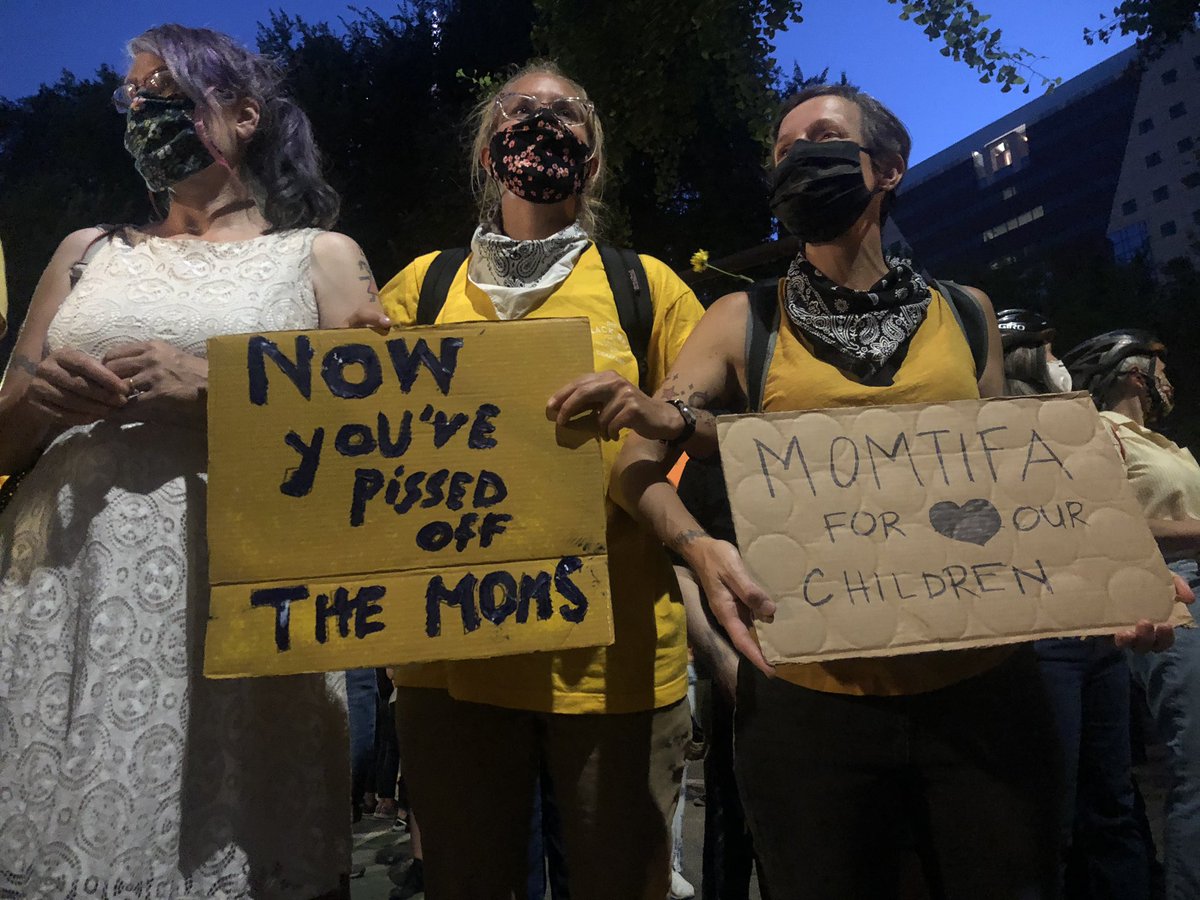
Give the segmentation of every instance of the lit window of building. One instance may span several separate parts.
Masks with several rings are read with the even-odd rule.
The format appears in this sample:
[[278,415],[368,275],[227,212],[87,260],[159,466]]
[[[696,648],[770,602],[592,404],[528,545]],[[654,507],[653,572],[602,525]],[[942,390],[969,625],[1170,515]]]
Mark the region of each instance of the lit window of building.
[[1145,222],[1136,222],[1109,235],[1109,239],[1112,245],[1116,261],[1120,263],[1127,263],[1148,250],[1149,242],[1148,230]]
[[983,232],[981,236],[984,242],[988,242],[1007,233],[1043,217],[1044,213],[1044,207],[1040,205]]

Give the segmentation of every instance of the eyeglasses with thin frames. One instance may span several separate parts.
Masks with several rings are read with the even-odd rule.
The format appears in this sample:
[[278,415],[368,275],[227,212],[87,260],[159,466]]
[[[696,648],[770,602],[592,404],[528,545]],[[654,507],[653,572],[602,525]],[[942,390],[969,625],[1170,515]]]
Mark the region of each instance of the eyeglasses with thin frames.
[[535,96],[516,92],[503,92],[496,97],[495,104],[503,120],[522,119],[535,114],[542,109],[548,109],[553,113],[567,126],[576,126],[585,125],[594,113],[594,104],[589,100],[579,97],[561,97],[550,100],[544,100]]
[[182,96],[182,91],[174,77],[166,66],[162,66],[148,74],[141,82],[127,82],[116,89],[112,96],[112,101],[119,113],[128,113],[138,99],[143,97],[147,98],[166,99]]

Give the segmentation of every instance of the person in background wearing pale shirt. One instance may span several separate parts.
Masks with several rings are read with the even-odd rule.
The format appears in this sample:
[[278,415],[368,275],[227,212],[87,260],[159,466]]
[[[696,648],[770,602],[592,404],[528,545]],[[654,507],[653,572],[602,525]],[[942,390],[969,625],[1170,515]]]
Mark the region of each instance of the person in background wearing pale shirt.
[[[1200,584],[1200,468],[1191,452],[1152,429],[1174,407],[1174,390],[1166,375],[1165,346],[1151,334],[1138,330],[1115,330],[1085,341],[1063,356],[1077,390],[1088,390],[1110,426],[1131,484],[1170,568],[1195,590]],[[1177,605],[1175,644],[1163,653],[1128,656],[1135,680],[1144,688],[1156,729],[1167,746],[1170,786],[1166,804],[1164,863],[1167,900],[1194,900],[1200,896],[1200,638],[1195,609]]]
[[[1109,635],[1085,637],[1047,638],[1034,642],[1034,649],[1062,740],[1066,797],[1061,820],[1064,853],[1060,865],[1063,892],[1070,896],[1120,897],[1124,900],[1148,900],[1150,893],[1149,857],[1139,824],[1132,772],[1129,676],[1124,654]],[[1004,352],[1005,394],[1012,396],[1065,393],[1073,387],[1069,370],[1051,351],[1055,330],[1044,316],[1029,309],[1007,309],[997,314]]]

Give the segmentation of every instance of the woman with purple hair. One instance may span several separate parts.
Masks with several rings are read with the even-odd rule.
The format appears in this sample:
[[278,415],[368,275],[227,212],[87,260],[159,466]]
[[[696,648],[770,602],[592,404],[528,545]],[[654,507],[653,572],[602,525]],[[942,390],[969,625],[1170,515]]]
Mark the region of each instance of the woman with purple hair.
[[0,516],[0,897],[234,897],[309,898],[343,896],[349,864],[348,774],[344,679],[320,676],[210,681],[200,675],[208,597],[205,521],[207,337],[240,332],[339,326],[375,298],[375,285],[355,242],[326,230],[337,217],[338,196],[323,179],[308,119],[281,91],[280,74],[270,63],[216,32],[167,24],[131,41],[132,66],[113,100],[126,117],[125,144],[164,217],[146,226],[88,228],[65,237],[38,284],[0,392],[0,472],[29,470]]

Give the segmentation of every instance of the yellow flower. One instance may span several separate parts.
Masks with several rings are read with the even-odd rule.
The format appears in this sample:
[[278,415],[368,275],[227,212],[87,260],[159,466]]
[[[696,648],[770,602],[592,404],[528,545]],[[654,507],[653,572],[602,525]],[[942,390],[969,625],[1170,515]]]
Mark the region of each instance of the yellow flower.
[[700,249],[693,254],[690,261],[692,270],[697,273],[704,272],[708,267],[709,255],[708,250]]

